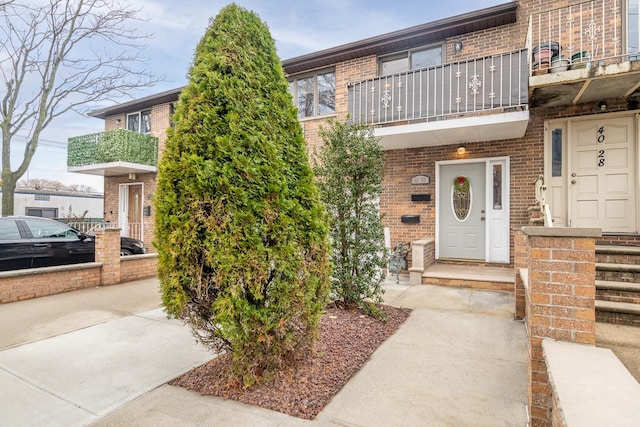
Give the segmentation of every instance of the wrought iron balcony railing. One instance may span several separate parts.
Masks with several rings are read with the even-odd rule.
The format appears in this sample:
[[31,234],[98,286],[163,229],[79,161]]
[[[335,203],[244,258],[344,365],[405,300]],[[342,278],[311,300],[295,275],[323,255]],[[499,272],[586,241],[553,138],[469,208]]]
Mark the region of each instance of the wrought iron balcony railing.
[[428,68],[379,77],[356,83],[351,83],[348,88],[348,106],[351,119],[356,122],[375,125],[401,121],[417,121],[434,120],[453,115],[460,115],[475,112],[526,106],[528,101],[528,50],[524,49],[513,52],[436,66]]
[[84,166],[117,162],[125,162],[153,166],[157,166],[158,148],[158,141],[155,137],[122,129],[117,129],[104,132],[69,138],[67,165],[69,167]]
[[[626,61],[640,59],[638,51],[640,37],[637,5],[633,6],[629,1],[629,7],[622,7],[621,0],[592,0],[534,14],[530,16],[527,47],[532,50],[532,69],[534,76],[538,70],[556,72],[599,65],[604,65]],[[625,18],[624,11],[630,19]]]

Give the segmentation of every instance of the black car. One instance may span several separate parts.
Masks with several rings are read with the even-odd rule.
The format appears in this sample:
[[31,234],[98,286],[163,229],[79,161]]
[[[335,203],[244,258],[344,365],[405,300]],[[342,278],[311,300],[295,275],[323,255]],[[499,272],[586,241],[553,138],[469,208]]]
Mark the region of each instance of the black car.
[[[79,231],[61,222],[45,218],[24,216],[0,217],[0,271],[14,270],[89,262],[95,262],[95,241],[93,237]],[[143,243],[136,239],[121,237],[121,255],[144,254],[145,252]]]

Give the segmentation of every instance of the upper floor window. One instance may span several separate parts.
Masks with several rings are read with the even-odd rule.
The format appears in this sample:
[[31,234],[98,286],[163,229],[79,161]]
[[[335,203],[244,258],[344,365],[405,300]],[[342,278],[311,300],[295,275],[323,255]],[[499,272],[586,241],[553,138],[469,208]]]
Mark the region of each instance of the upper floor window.
[[151,132],[151,110],[142,111],[130,114],[127,115],[127,129],[131,131],[146,134]]
[[335,113],[335,72],[325,70],[312,74],[297,76],[289,80],[289,89],[293,97],[298,110],[298,117],[301,118],[326,115]]
[[389,55],[381,57],[379,61],[380,65],[380,75],[389,75],[428,67],[442,64],[442,45],[425,48],[421,48]]
[[[640,25],[639,4],[639,0],[628,0],[627,9],[628,9],[627,24],[627,53],[636,53],[640,52]],[[637,59],[637,55],[636,57],[631,59]]]

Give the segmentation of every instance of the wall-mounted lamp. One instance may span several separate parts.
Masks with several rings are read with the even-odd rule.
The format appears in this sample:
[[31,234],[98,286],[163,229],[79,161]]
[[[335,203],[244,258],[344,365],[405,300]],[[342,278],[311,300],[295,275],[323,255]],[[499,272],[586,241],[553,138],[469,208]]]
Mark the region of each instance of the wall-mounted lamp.
[[122,121],[122,119],[120,118],[116,118],[116,123],[121,123]]
[[460,53],[463,47],[462,41],[458,40],[459,41],[455,41],[454,46],[455,52]]
[[605,111],[607,109],[607,105],[605,101],[602,101],[598,102],[597,106],[600,111]]
[[466,148],[463,146],[459,146],[456,151],[457,154],[460,155],[464,155],[466,152]]

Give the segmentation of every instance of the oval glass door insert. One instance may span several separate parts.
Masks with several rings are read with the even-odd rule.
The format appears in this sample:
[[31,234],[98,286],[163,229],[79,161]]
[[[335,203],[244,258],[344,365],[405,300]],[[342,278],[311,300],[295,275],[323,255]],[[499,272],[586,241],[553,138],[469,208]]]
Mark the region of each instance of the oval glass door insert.
[[457,220],[461,222],[465,221],[470,214],[472,202],[472,189],[470,181],[467,176],[459,176],[453,179],[451,194],[451,203],[452,209]]

